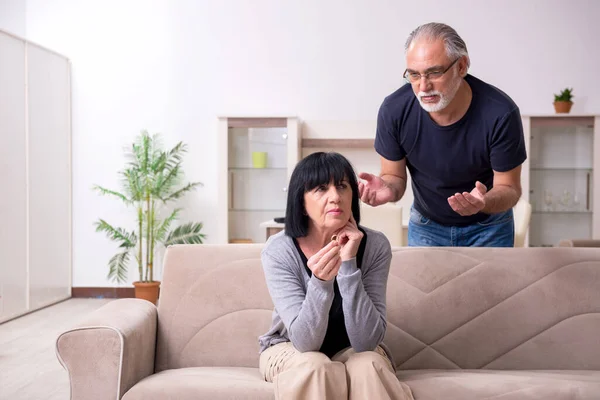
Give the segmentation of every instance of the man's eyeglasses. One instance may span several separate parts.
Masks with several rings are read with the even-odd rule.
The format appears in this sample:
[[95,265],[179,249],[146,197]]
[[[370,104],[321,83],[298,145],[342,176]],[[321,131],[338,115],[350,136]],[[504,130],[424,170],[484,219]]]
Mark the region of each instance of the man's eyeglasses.
[[415,83],[419,81],[422,77],[430,81],[435,81],[440,79],[461,57],[458,57],[446,68],[442,70],[431,70],[423,74],[417,72],[405,70],[403,76],[407,81],[411,83]]

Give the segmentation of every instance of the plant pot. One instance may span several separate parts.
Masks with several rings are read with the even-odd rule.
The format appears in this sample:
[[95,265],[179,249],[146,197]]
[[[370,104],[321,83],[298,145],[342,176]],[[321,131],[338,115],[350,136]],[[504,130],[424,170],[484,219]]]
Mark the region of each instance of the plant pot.
[[553,102],[556,113],[569,113],[571,108],[573,104],[573,102],[569,101],[557,101]]
[[158,300],[159,294],[160,281],[142,282],[137,281],[133,282],[135,294],[135,298],[143,299],[151,302],[156,305]]

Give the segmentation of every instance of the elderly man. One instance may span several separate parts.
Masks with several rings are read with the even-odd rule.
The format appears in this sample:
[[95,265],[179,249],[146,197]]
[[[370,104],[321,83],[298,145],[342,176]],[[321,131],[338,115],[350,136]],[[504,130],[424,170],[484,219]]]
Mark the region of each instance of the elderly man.
[[409,246],[471,246],[512,247],[514,243],[514,222],[512,208],[521,196],[521,165],[526,159],[525,141],[519,109],[510,97],[500,90],[468,73],[470,61],[465,42],[452,27],[440,23],[430,23],[417,27],[409,36],[405,44],[406,66],[404,77],[408,83],[385,98],[378,113],[375,149],[381,157],[381,171],[379,176],[360,172],[359,190],[362,201],[374,206],[400,200],[405,192],[407,180],[407,167],[411,174],[414,201],[410,211],[408,238]]

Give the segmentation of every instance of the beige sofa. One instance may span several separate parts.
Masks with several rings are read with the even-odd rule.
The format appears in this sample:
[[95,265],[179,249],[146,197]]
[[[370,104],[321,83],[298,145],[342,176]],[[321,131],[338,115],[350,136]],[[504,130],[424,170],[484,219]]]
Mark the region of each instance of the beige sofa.
[[[441,399],[445,400],[600,399],[600,249],[550,248],[447,248],[396,248],[394,254],[388,288],[388,329],[385,341],[394,353],[399,378],[410,385],[417,400]],[[272,305],[260,266],[260,244],[232,245],[188,245],[169,247],[165,259],[165,269],[158,309],[144,300],[122,299],[109,303],[72,329],[60,335],[56,342],[57,355],[69,374],[73,400],[114,399],[212,399],[273,399],[272,384],[262,381],[258,372],[258,338],[270,325]]]
[[596,239],[562,239],[564,240],[560,240],[556,247],[600,247],[600,240]]

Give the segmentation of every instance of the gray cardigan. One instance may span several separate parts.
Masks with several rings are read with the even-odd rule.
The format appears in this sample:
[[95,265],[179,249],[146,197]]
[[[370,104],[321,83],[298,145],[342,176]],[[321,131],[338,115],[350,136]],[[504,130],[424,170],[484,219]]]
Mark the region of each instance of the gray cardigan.
[[[274,306],[271,329],[259,338],[260,352],[275,344],[290,341],[299,352],[319,351],[327,330],[329,310],[334,299],[334,281],[323,281],[313,276],[309,277],[302,260],[291,238],[282,231],[270,237],[262,251],[261,258],[267,284]],[[356,258],[343,262],[337,276],[338,286],[343,299],[343,309],[346,328],[352,348],[357,352],[373,350],[382,343],[386,330],[386,290],[391,258],[391,248],[388,239],[380,232],[362,226],[367,234],[367,241],[361,268],[357,269]]]

